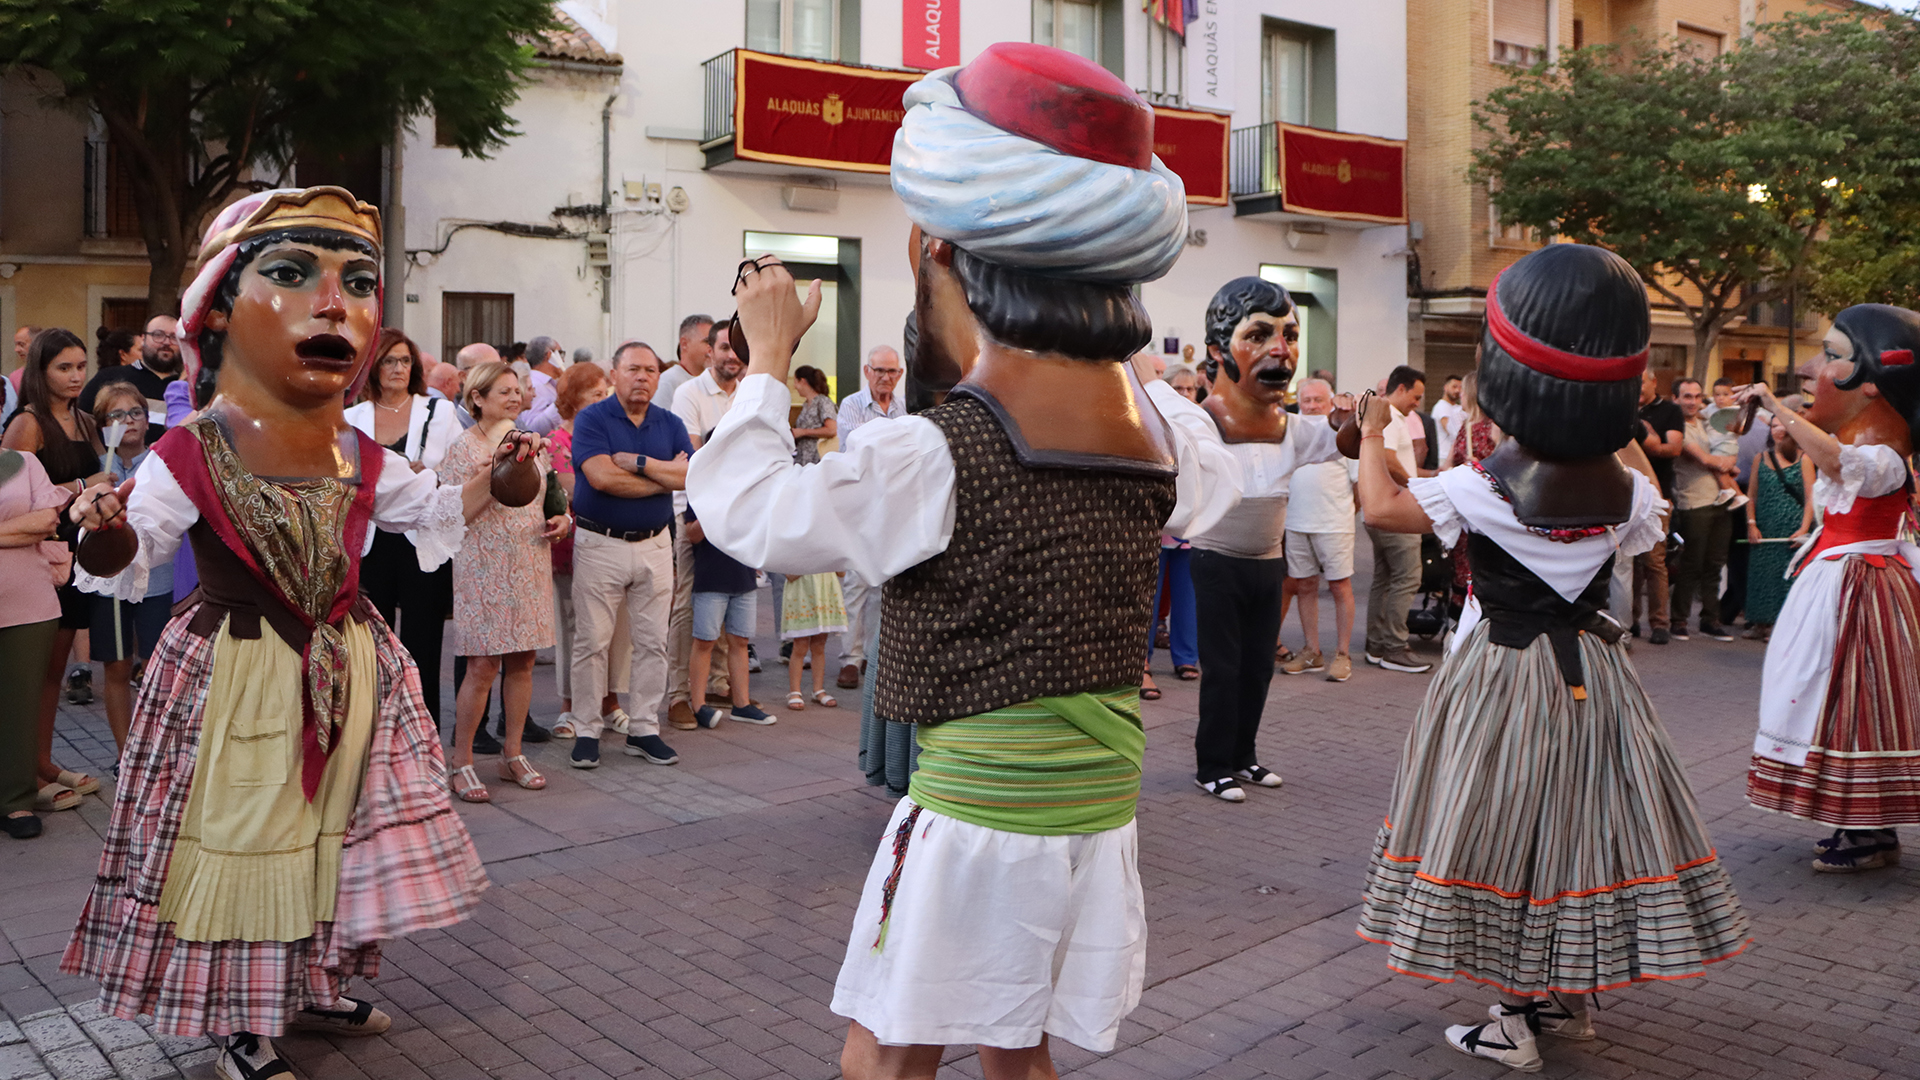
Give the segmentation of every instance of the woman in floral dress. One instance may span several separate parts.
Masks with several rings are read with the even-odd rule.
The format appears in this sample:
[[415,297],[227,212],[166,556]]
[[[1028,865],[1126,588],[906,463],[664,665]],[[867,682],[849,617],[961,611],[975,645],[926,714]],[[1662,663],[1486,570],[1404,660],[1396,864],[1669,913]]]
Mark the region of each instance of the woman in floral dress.
[[[466,539],[454,561],[454,650],[467,659],[466,674],[457,691],[455,747],[451,780],[456,796],[467,802],[489,802],[490,794],[473,769],[473,745],[495,676],[505,669],[504,696],[505,734],[498,776],[529,790],[543,789],[546,782],[523,754],[521,741],[530,706],[532,674],[536,650],[554,645],[550,542],[568,535],[571,520],[566,514],[545,519],[542,500],[515,509],[492,501],[470,520]],[[463,484],[491,468],[497,445],[514,432],[514,421],[521,411],[522,392],[517,374],[506,364],[493,360],[470,369],[463,387],[463,401],[477,422],[453,443],[439,471],[444,485]],[[544,475],[548,462],[544,455],[539,462]]]

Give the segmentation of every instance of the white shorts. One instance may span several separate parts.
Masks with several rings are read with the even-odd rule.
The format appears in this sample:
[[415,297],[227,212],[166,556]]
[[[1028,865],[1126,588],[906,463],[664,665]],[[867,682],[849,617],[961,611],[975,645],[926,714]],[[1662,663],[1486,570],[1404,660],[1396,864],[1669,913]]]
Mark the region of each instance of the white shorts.
[[885,881],[894,869],[894,834],[914,804],[905,797],[896,806],[863,889],[831,1011],[862,1024],[884,1045],[982,1045],[1004,1048],[1035,1047],[1044,1033],[1098,1053],[1113,1050],[1121,1020],[1137,1006],[1144,984],[1146,924],[1136,851],[1136,823],[1093,834],[1050,836],[1022,834],[968,824],[923,807],[915,823],[889,915],[884,947],[876,951]]
[[1329,582],[1350,578],[1353,573],[1353,554],[1355,539],[1353,533],[1298,532],[1289,530],[1284,534],[1288,576],[1295,578],[1325,577]]

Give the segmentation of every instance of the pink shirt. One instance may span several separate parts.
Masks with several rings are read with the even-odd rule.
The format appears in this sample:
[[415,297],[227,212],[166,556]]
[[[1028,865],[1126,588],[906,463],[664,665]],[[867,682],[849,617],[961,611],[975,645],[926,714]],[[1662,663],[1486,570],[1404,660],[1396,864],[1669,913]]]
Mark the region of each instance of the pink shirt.
[[[0,548],[0,626],[9,627],[59,618],[60,606],[55,589],[55,570],[63,582],[71,555],[64,542],[49,540],[26,546]],[[71,493],[52,484],[36,456],[6,451],[23,459],[20,469],[0,487],[0,522],[38,510],[65,505]]]

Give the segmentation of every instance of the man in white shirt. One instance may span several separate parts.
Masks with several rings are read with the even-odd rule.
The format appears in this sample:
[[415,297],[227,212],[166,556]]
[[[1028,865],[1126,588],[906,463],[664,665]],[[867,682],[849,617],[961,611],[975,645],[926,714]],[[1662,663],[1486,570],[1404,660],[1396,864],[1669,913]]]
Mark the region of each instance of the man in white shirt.
[[[1300,466],[1292,476],[1285,545],[1288,578],[1292,579],[1306,650],[1281,665],[1283,674],[1296,675],[1325,668],[1328,681],[1344,682],[1352,675],[1349,646],[1356,610],[1352,584],[1355,519],[1354,485],[1358,469],[1358,462],[1344,459]],[[1324,424],[1333,409],[1333,388],[1323,380],[1309,379],[1300,383],[1297,390],[1301,421]],[[1319,578],[1325,577],[1336,608],[1335,651],[1326,659],[1320,649],[1317,604]]]
[[[1367,661],[1388,670],[1417,674],[1428,672],[1433,664],[1413,656],[1409,648],[1407,617],[1421,578],[1421,536],[1378,529],[1369,524],[1367,528],[1374,550],[1374,572],[1370,594],[1365,648]],[[1400,483],[1420,474],[1416,444],[1407,424],[1424,396],[1425,373],[1403,364],[1390,373],[1385,383],[1384,399],[1393,410],[1392,421],[1381,433],[1391,460],[1390,473],[1397,465]]]
[[[697,452],[732,406],[740,377],[746,367],[731,348],[729,326],[708,322],[700,350],[694,354],[704,360],[703,371],[681,382],[672,400],[672,411],[683,423]],[[675,492],[675,576],[674,599],[669,628],[672,651],[668,718],[672,726],[683,731],[696,728],[699,703],[691,699],[693,549],[685,527],[686,493]],[[729,696],[731,674],[724,650],[716,650],[709,671],[707,694]]]
[[676,352],[676,363],[660,375],[658,399],[671,406],[681,385],[700,374],[706,369],[711,352],[710,333],[714,323],[711,318],[702,314],[693,314],[684,318],[680,324]]
[[1430,411],[1439,440],[1439,460],[1442,470],[1452,465],[1451,452],[1455,438],[1465,420],[1467,411],[1462,401],[1463,381],[1459,375],[1449,375],[1442,384],[1442,399]]
[[[868,387],[843,397],[838,410],[836,432],[841,448],[848,449],[853,432],[870,420],[903,417],[906,413],[903,397],[897,391],[904,369],[899,353],[884,343],[870,349],[863,372]],[[842,689],[854,689],[860,686],[866,661],[865,644],[872,624],[879,619],[880,585],[862,580],[857,574],[849,573],[841,581],[849,628],[841,636],[840,669],[835,683]]]

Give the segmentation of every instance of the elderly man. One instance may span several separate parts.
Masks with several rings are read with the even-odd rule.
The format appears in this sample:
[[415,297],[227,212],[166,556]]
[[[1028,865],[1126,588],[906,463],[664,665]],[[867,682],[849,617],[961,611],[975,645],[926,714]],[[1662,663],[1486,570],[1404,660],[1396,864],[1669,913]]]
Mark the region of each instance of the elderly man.
[[[729,326],[707,322],[701,351],[691,354],[702,358],[704,369],[682,383],[669,405],[685,426],[696,450],[713,431],[729,409],[745,365],[731,349]],[[690,683],[692,648],[692,591],[695,553],[685,525],[686,496],[676,493],[674,503],[678,523],[674,544],[676,575],[669,634],[672,645],[668,716],[670,724],[681,731],[695,729],[701,702],[694,701]],[[729,697],[733,673],[724,648],[713,656],[705,694]]]
[[[1041,46],[995,43],[964,68],[937,72],[908,89],[890,175],[911,223],[918,323],[914,372],[946,400],[917,416],[870,420],[844,451],[807,466],[793,464],[787,380],[792,348],[819,310],[817,286],[802,305],[789,272],[769,255],[746,273],[736,297],[753,364],[733,409],[690,466],[690,498],[710,540],[743,562],[790,574],[844,570],[888,584],[874,690],[880,714],[919,725],[920,767],[887,827],[860,902],[831,1008],[852,1021],[840,1064],[849,1080],[934,1076],[946,1043],[974,1043],[988,1080],[1053,1076],[1048,1038],[1108,1051],[1142,991],[1145,925],[1133,822],[1144,739],[1137,705],[1161,531],[1203,531],[1236,497],[1235,470],[1204,413],[1127,362],[1152,332],[1131,286],[1165,274],[1187,234],[1182,183],[1152,156],[1152,112],[1123,82],[1085,59]],[[1065,125],[1069,99],[1088,128]]]
[[141,358],[129,366],[103,369],[86,384],[78,400],[80,409],[91,412],[100,387],[112,382],[131,383],[146,400],[149,423],[147,445],[152,446],[166,432],[166,387],[182,376],[182,364],[176,336],[177,320],[163,315],[149,319],[141,340]]
[[501,361],[502,357],[494,346],[484,343],[473,343],[463,347],[456,353],[454,362],[451,366],[455,372],[454,381],[455,388],[449,396],[457,403],[462,405],[454,412],[464,428],[470,428],[477,422],[471,412],[461,401],[465,374],[480,363]]
[[657,398],[671,408],[680,386],[706,370],[712,350],[711,339],[714,319],[702,314],[693,314],[684,318],[680,324],[676,348],[676,362],[661,374]]
[[556,401],[556,383],[564,368],[565,353],[559,342],[549,336],[537,336],[528,343],[527,354],[532,392],[529,403],[522,416],[520,426],[544,435],[553,431],[561,424]]
[[[837,415],[837,437],[843,450],[852,446],[851,437],[860,426],[874,419],[895,418],[906,415],[905,400],[897,391],[904,369],[898,351],[885,344],[871,348],[862,370],[867,387],[842,398]],[[866,664],[865,645],[871,626],[879,618],[880,584],[862,580],[857,574],[847,573],[842,583],[849,628],[841,636],[840,669],[835,683],[842,689],[859,688]]]
[[[626,753],[660,765],[672,765],[680,759],[659,735],[657,714],[668,685],[668,618],[674,586],[673,544],[667,533],[673,517],[672,492],[683,490],[687,457],[694,448],[679,417],[653,404],[659,369],[658,354],[641,342],[626,342],[614,352],[613,394],[576,414],[572,445],[577,474],[573,507],[577,524],[572,591],[576,625],[571,662],[572,697],[577,707],[603,701],[607,691],[609,654],[619,606],[625,605],[631,637]],[[602,730],[620,719],[616,713],[576,719],[576,737],[569,764],[578,769],[598,767]]]
[[[1352,584],[1355,519],[1354,485],[1357,478],[1358,462],[1341,459],[1305,465],[1295,471],[1291,485],[1284,546],[1288,577],[1293,584],[1306,650],[1281,665],[1281,671],[1289,676],[1324,670],[1328,681],[1346,682],[1352,674],[1349,646],[1356,610]],[[1327,381],[1313,377],[1301,382],[1296,390],[1302,423],[1326,424],[1334,405],[1333,389]],[[1325,577],[1336,608],[1335,647],[1330,657],[1321,652],[1317,608],[1319,580]]]

